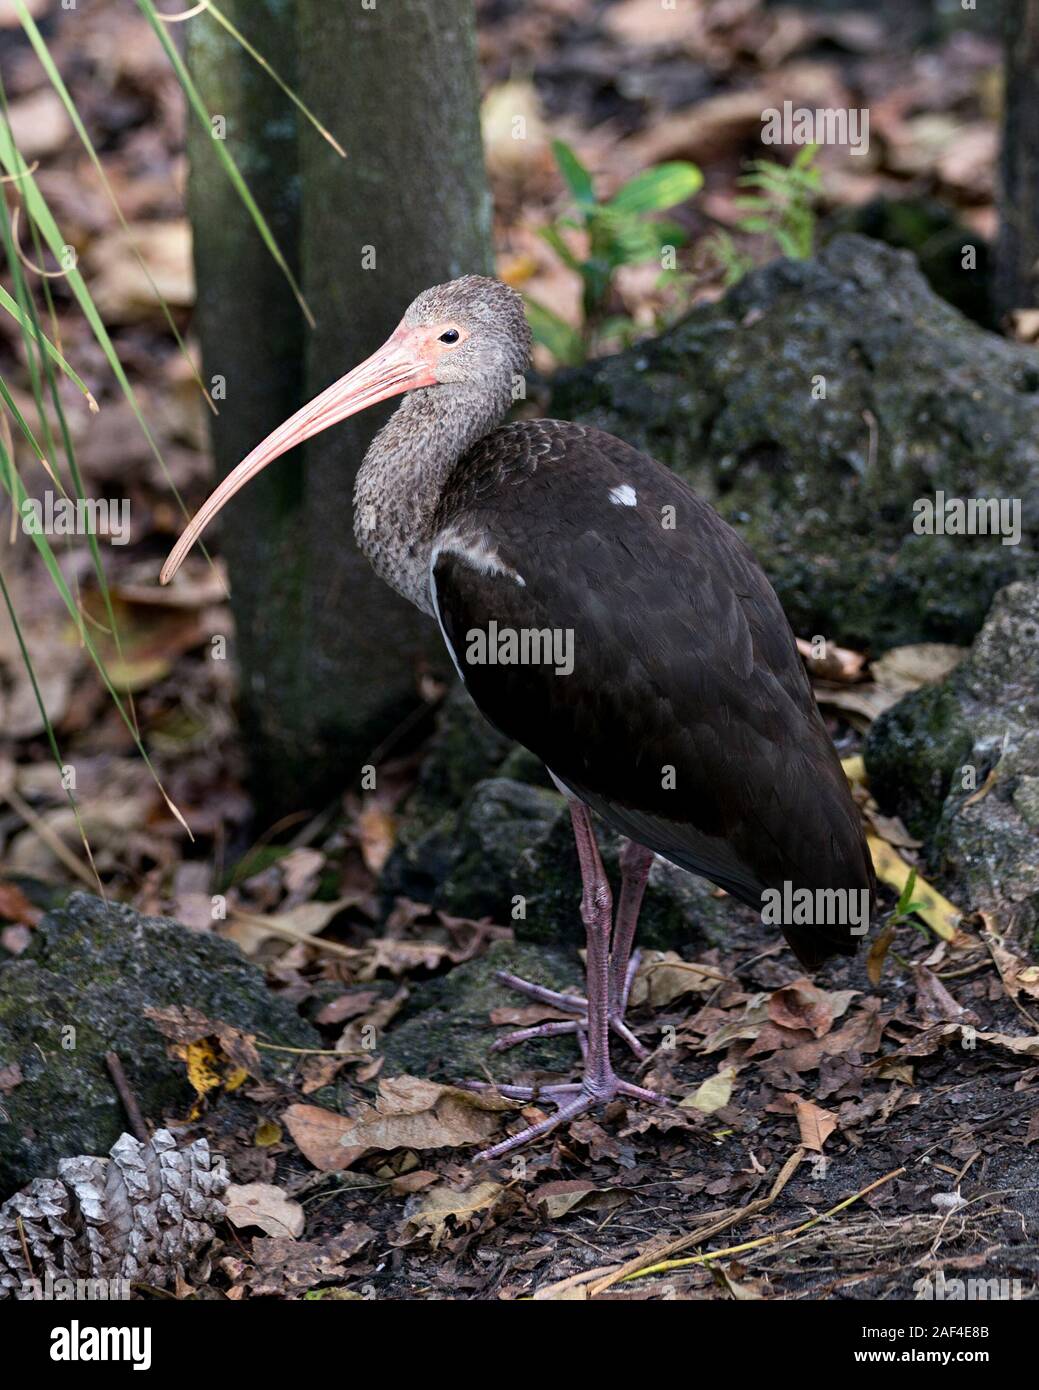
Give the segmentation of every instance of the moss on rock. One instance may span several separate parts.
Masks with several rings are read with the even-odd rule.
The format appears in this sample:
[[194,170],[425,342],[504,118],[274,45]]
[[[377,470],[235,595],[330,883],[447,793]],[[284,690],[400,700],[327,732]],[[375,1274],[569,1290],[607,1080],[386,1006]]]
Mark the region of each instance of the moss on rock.
[[[970,642],[997,589],[1034,571],[1039,540],[1039,363],[1034,350],[984,331],[934,294],[910,255],[856,235],[840,235],[810,262],[778,261],[753,272],[716,304],[700,306],[664,336],[555,378],[550,413],[605,428],[670,465],[729,520],[756,552],[797,630],[879,649],[915,641]],[[1022,499],[1022,544],[1004,547],[999,538],[915,535],[913,505],[939,490],[951,497],[997,496]]]
[[988,909],[1029,936],[1039,928],[1039,639],[1039,579],[1012,585],[1000,592],[967,658],[939,685],[912,693],[878,719],[871,729],[864,751],[872,788],[881,805],[902,815],[911,830],[924,840],[928,863],[964,909]]
[[581,990],[582,968],[577,953],[516,942],[495,942],[483,956],[413,989],[404,1018],[387,1033],[380,1050],[386,1060],[381,1075],[412,1074],[450,1082],[485,1078],[488,1073],[500,1082],[531,1070],[566,1071],[580,1056],[575,1038],[538,1039],[507,1053],[492,1053],[491,1045],[500,1032],[489,1023],[491,1009],[522,1006],[527,1000],[495,979],[499,969],[555,989]]
[[54,1169],[59,1158],[80,1154],[104,1154],[128,1124],[104,1063],[105,1051],[116,1051],[147,1119],[160,1122],[164,1115],[186,1113],[193,1098],[181,1064],[167,1057],[165,1040],[143,1013],[148,1008],[183,1004],[273,1042],[297,1046],[320,1046],[317,1034],[300,1019],[292,1007],[267,990],[261,970],[247,962],[233,942],[188,929],[169,919],[143,916],[128,907],[78,893],[40,922],[28,953],[0,967],[0,1068],[16,1063],[23,1079],[0,1099],[7,1120],[0,1124],[0,1196]]

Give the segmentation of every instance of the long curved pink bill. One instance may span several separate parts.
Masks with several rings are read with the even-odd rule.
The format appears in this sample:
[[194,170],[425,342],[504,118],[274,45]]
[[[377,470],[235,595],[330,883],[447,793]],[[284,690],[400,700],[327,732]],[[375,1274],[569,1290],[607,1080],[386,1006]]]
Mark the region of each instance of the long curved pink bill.
[[160,582],[165,585],[173,578],[187,554],[212,519],[232,497],[271,462],[289,450],[331,426],[385,399],[435,382],[430,368],[398,341],[396,333],[374,354],[311,401],[273,431],[219,484],[187,526],[168,556],[160,575]]

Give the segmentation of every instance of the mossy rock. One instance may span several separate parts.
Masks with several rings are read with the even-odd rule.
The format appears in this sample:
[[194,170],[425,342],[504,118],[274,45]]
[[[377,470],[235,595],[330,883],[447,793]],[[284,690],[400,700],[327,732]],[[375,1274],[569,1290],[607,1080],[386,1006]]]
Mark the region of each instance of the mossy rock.
[[563,797],[557,792],[498,777],[477,783],[460,811],[455,830],[455,853],[453,863],[435,898],[436,905],[458,915],[474,917],[489,916],[503,923],[513,919],[513,897],[524,891],[516,884],[517,868],[526,849],[544,839],[562,820],[570,824]]
[[439,820],[445,810],[456,811],[475,783],[492,775],[516,746],[486,719],[462,685],[458,682],[449,690],[438,716],[435,733],[429,743],[416,788],[409,801],[409,819],[419,834],[430,830]]
[[[485,917],[512,926],[518,939],[548,944],[566,943],[583,946],[584,932],[579,910],[582,888],[569,813],[564,798],[556,791],[499,776],[478,782],[455,817],[445,816],[435,829],[419,840],[411,864],[421,863],[430,878],[429,899],[435,907],[456,916]],[[716,897],[712,885],[659,860],[654,866],[640,918],[639,944],[664,949],[715,944],[722,937],[732,904]],[[597,821],[596,830],[603,862],[615,891],[619,890],[619,837]],[[439,872],[433,849],[444,856]]]
[[[674,468],[727,518],[755,549],[797,630],[878,651],[903,643],[938,641],[968,645],[981,628],[996,591],[1036,572],[1039,546],[1039,353],[981,329],[934,293],[911,255],[859,235],[837,235],[809,262],[778,261],[753,272],[717,303],[698,307],[671,331],[626,352],[556,376],[550,412],[611,430]],[[461,689],[446,701],[436,741],[417,790],[404,809],[399,843],[382,880],[387,898],[401,893],[452,912],[509,922],[525,939],[580,944],[579,879],[566,814],[535,757],[498,736]],[[942,861],[951,837],[937,834],[958,768],[973,757],[986,766],[995,732],[964,714],[957,686],[947,684],[913,695],[881,723],[890,751],[874,746],[877,786],[914,831],[934,838],[932,856]],[[704,883],[656,865],[639,935],[642,943],[669,949],[717,939],[735,909]],[[1021,499],[1021,544],[1003,545],[1000,538],[916,535],[915,504],[941,490],[948,496]],[[1027,784],[1007,802],[1024,826]],[[615,840],[604,834],[602,851],[616,884]],[[998,677],[1008,657],[996,650],[986,658]],[[1033,774],[1025,755],[1013,785]],[[1000,709],[1005,692],[991,690],[993,708]],[[525,915],[516,917],[515,898],[524,898]]]
[[[923,641],[970,642],[999,587],[1035,572],[1039,537],[1039,353],[979,328],[933,292],[911,255],[856,235],[838,235],[809,262],[776,261],[751,273],[716,303],[699,307],[663,336],[555,378],[550,413],[607,429],[671,466],[723,515],[755,550],[797,631],[881,651],[894,645]],[[913,529],[915,502],[940,490],[948,497],[1016,497],[1023,503],[1021,544],[1003,546],[999,537],[919,536]]]
[[962,908],[994,911],[1002,923],[1032,937],[1039,925],[1039,580],[1032,579],[1001,590],[968,656],[941,684],[912,693],[874,722],[866,743],[865,758],[872,790],[884,809],[898,812],[924,843],[928,865]]
[[432,901],[455,856],[455,824],[460,807],[478,782],[492,775],[517,746],[491,726],[460,683],[452,686],[438,714],[435,732],[426,750],[417,785],[408,798],[395,846],[381,876],[380,887],[387,901],[402,895],[418,901]]
[[548,987],[583,993],[583,970],[577,952],[519,942],[494,942],[484,956],[455,968],[443,976],[413,988],[404,1016],[386,1034],[380,1050],[385,1059],[381,1076],[408,1074],[450,1082],[485,1079],[488,1074],[501,1082],[532,1071],[567,1072],[579,1058],[578,1042],[572,1037],[538,1039],[504,1053],[493,1053],[490,1047],[501,1031],[490,1024],[491,1010],[504,1007],[522,1007],[529,1000],[497,981],[496,971],[503,970]]
[[[166,1041],[143,1013],[147,1008],[182,1005],[284,1046],[321,1046],[319,1038],[290,1005],[267,990],[262,973],[230,941],[188,929],[169,919],[143,916],[129,907],[77,893],[60,909],[42,918],[27,954],[0,966],[0,1068],[17,1064],[23,1080],[0,1097],[0,1197],[34,1177],[52,1174],[60,1158],[81,1154],[106,1154],[118,1135],[129,1127],[104,1061],[106,1051],[117,1052],[146,1119],[157,1123],[167,1115],[186,1115],[193,1098],[182,1064],[167,1057]],[[272,1075],[278,1068],[277,1054],[267,1054]]]
[[[545,832],[521,851],[510,878],[510,889],[524,899],[524,916],[511,922],[518,939],[546,943],[571,941],[575,948],[584,944],[584,928],[579,914],[582,886],[569,814],[561,803],[557,816]],[[712,884],[657,858],[652,868],[640,915],[637,945],[650,948],[703,950],[723,940],[733,901],[716,897]],[[596,833],[603,863],[617,901],[620,884],[619,852],[621,839],[598,821]]]
[[[839,234],[857,233],[913,253],[921,270],[934,292],[969,318],[987,328],[995,328],[991,275],[991,251],[986,241],[964,223],[946,206],[932,199],[916,198],[895,199],[879,197],[861,205],[838,209],[827,218],[821,230],[822,239],[828,240]],[[974,267],[967,270],[963,264],[965,245],[974,248]]]

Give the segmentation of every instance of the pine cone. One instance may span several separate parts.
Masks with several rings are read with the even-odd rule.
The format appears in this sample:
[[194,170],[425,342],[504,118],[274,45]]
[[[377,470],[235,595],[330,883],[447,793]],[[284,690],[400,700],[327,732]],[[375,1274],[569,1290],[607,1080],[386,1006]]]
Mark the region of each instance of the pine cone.
[[[60,1161],[58,1179],[36,1179],[0,1206],[0,1298],[30,1299],[43,1297],[45,1280],[105,1280],[108,1284],[107,1297],[128,1297],[130,1280],[166,1287],[213,1237],[212,1223],[223,1218],[228,1177],[223,1157],[211,1154],[205,1138],[181,1146],[168,1130],[159,1129],[145,1145],[126,1132],[112,1146],[109,1159],[81,1155]],[[69,1288],[65,1285],[54,1288],[58,1297]]]

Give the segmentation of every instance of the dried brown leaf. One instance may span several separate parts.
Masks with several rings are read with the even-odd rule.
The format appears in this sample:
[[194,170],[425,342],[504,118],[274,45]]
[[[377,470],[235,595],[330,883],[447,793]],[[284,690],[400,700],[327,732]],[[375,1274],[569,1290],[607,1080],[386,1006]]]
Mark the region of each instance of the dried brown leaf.
[[436,1187],[415,1198],[408,1206],[404,1230],[406,1234],[428,1232],[434,1250],[447,1234],[449,1220],[457,1228],[464,1226],[496,1205],[505,1190],[500,1184],[490,1181],[482,1181],[459,1193],[446,1185]]
[[252,1183],[241,1185],[232,1184],[227,1191],[227,1218],[237,1229],[256,1227],[269,1236],[296,1238],[302,1234],[305,1224],[304,1209],[300,1203],[289,1198],[281,1188],[268,1183]]
[[0,918],[30,927],[35,926],[43,915],[41,910],[33,905],[17,885],[0,881]]
[[419,1152],[430,1149],[447,1148],[486,1143],[497,1127],[499,1113],[512,1108],[509,1102],[492,1094],[472,1093],[407,1075],[382,1080],[376,1105],[364,1105],[352,1116],[340,1116],[316,1106],[297,1104],[290,1106],[282,1118],[298,1147],[313,1165],[327,1172],[347,1168],[366,1152],[408,1148]]
[[959,1004],[933,972],[923,965],[915,965],[913,972],[916,989],[917,1006],[921,1015],[927,1022],[948,1021],[977,1021],[976,1015]]
[[818,1039],[831,1029],[834,1021],[846,1012],[851,1001],[859,992],[854,990],[827,992],[806,978],[801,978],[775,991],[768,1000],[768,1017],[779,1026],[792,1029],[807,1029]]
[[801,1144],[810,1151],[821,1153],[826,1140],[838,1127],[838,1117],[831,1112],[823,1109],[813,1103],[788,1092],[785,1097],[793,1107],[799,1128]]

